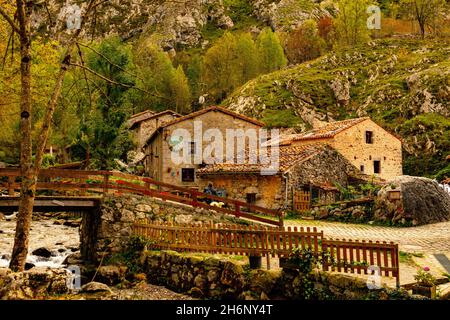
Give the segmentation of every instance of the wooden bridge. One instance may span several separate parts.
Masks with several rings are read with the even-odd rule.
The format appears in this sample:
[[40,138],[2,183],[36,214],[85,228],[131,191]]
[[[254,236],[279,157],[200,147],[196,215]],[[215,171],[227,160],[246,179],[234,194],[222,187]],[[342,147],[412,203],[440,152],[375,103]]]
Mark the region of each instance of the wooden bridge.
[[[102,197],[106,195],[136,194],[151,197],[215,211],[258,222],[276,226],[283,226],[283,214],[281,210],[270,209],[250,204],[239,200],[209,195],[194,189],[164,183],[149,178],[112,171],[99,171],[52,169],[44,169],[39,172],[37,187],[37,195],[34,208],[35,211],[85,211],[97,206]],[[8,196],[0,196],[0,211],[11,212],[18,210],[19,197],[15,193],[20,189],[21,169],[7,169],[0,169],[0,189],[7,190]],[[222,208],[210,205],[206,200],[224,203]]]

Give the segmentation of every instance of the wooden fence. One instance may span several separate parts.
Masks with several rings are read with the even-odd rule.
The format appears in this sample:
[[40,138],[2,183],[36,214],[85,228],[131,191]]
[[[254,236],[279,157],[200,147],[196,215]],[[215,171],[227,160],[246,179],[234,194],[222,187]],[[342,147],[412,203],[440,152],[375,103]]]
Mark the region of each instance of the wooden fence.
[[133,234],[143,236],[150,240],[152,247],[160,249],[171,249],[181,251],[189,251],[213,253],[221,253],[256,256],[288,256],[294,248],[300,247],[304,249],[308,248],[316,252],[318,252],[321,239],[323,238],[323,232],[318,232],[316,228],[274,228],[269,228],[261,226],[252,226],[221,224],[200,224],[180,225],[169,223],[158,223],[147,220],[142,220],[134,224],[133,229]]
[[323,256],[322,267],[324,271],[334,271],[346,273],[369,274],[368,266],[379,266],[380,276],[391,276],[396,278],[399,287],[399,274],[398,245],[393,243],[380,242],[325,239],[322,231],[312,228],[283,227],[277,228],[258,226],[250,226],[219,224],[185,224],[159,223],[148,220],[141,220],[133,225],[133,234],[143,236],[148,239],[151,247],[155,249],[169,249],[177,251],[199,252],[229,254],[268,257],[288,257],[295,248],[311,249],[316,256]]
[[[206,194],[194,189],[168,184],[148,178],[112,171],[67,170],[63,169],[41,169],[39,173],[38,181],[36,186],[38,191],[51,192],[62,192],[69,193],[74,196],[86,195],[87,193],[106,194],[133,193],[152,197],[216,211],[255,221],[277,226],[283,226],[283,213],[279,210],[265,208],[234,199],[215,196]],[[19,169],[11,169],[0,169],[0,189],[6,189],[9,195],[14,195],[16,190],[20,190],[21,173]],[[213,201],[220,202],[224,204],[221,208],[207,204],[206,199]]]
[[363,241],[355,240],[323,239],[322,244],[322,250],[329,253],[328,259],[324,262],[323,266],[325,271],[329,270],[334,271],[348,273],[368,274],[368,270],[369,266],[378,266],[380,275],[395,277],[397,281],[397,286],[399,286],[399,253],[398,244],[376,241]]

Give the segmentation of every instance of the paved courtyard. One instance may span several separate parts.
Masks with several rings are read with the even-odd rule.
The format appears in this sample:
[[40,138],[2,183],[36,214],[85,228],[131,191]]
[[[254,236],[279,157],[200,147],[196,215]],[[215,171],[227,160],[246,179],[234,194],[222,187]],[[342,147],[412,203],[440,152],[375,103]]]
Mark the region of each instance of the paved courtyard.
[[363,224],[350,224],[346,223],[312,220],[285,220],[285,226],[314,226],[323,231],[325,237],[336,239],[349,239],[391,241],[398,243],[401,251],[413,253],[426,253],[430,254],[437,253],[450,253],[450,222],[445,222],[415,227],[410,227],[400,228],[396,227],[374,226]]
[[[335,222],[312,220],[285,220],[285,226],[310,227],[317,227],[318,230],[324,232],[324,236],[328,238],[339,239],[392,241],[399,244],[400,251],[411,254],[409,261],[400,261],[400,279],[402,285],[414,282],[414,277],[419,267],[428,266],[433,274],[441,277],[445,273],[450,274],[449,266],[450,260],[450,222],[445,222],[415,227],[402,228],[379,226],[374,226],[363,224],[354,224]],[[394,287],[395,280],[391,278],[383,278],[383,282]]]

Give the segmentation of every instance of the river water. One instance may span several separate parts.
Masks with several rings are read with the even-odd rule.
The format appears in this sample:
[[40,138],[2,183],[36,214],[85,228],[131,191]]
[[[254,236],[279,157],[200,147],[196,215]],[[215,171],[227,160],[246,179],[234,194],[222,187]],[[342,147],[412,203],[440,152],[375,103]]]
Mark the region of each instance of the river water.
[[[61,267],[62,263],[67,256],[79,250],[79,238],[78,227],[72,227],[55,224],[53,219],[47,219],[32,221],[30,236],[29,251],[27,261],[38,267],[44,267],[57,268]],[[8,221],[4,220],[0,222],[0,267],[7,267],[9,263],[14,241],[15,228],[16,224],[16,220]],[[43,247],[51,251],[51,256],[47,258],[31,255],[34,250]]]

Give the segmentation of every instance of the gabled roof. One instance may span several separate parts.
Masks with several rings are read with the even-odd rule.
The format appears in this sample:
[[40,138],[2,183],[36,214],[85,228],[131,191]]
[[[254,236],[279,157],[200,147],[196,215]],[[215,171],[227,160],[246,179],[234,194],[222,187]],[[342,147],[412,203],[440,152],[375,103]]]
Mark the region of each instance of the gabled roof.
[[180,122],[194,118],[201,115],[212,111],[216,111],[224,113],[240,119],[254,124],[260,126],[264,126],[264,123],[261,122],[257,120],[229,110],[225,108],[217,106],[213,106],[194,112],[190,113],[186,115],[168,122],[161,126],[162,127],[167,127]]
[[167,110],[157,113],[154,112],[150,110],[147,110],[140,113],[131,116],[128,122],[130,129],[133,129],[138,123],[155,118],[157,118],[167,114],[171,114],[177,117],[181,117],[181,115],[171,110]]
[[[307,160],[311,157],[327,150],[333,149],[329,146],[322,143],[314,143],[316,144],[281,146],[279,148],[279,165],[278,172],[286,172],[292,167]],[[237,164],[211,164],[197,170],[197,174],[210,174],[253,173],[260,173],[263,168],[267,167],[267,165],[259,163],[252,164],[246,159],[247,163]],[[246,151],[247,155],[248,151]]]
[[371,119],[368,117],[349,119],[341,121],[329,122],[322,126],[303,133],[291,135],[290,137],[292,141],[308,140],[313,139],[332,138],[337,134],[341,132],[362,122]]
[[217,106],[212,106],[207,108],[194,112],[170,121],[164,123],[159,126],[155,131],[147,140],[146,145],[151,140],[156,133],[162,129],[181,122],[192,119],[208,112],[215,111],[223,113],[240,119],[259,126],[262,127],[264,126],[264,123],[257,120],[229,110],[225,108]]
[[[277,143],[281,145],[288,145],[295,141],[304,141],[320,139],[329,139],[333,138],[338,134],[348,129],[365,121],[369,120],[392,136],[400,141],[402,140],[395,135],[387,131],[376,123],[371,120],[370,117],[363,117],[361,118],[357,118],[338,121],[326,123],[326,124],[317,128],[302,133],[296,134],[285,135],[281,136],[277,141],[272,141],[272,143]],[[270,141],[267,143],[270,145]]]

